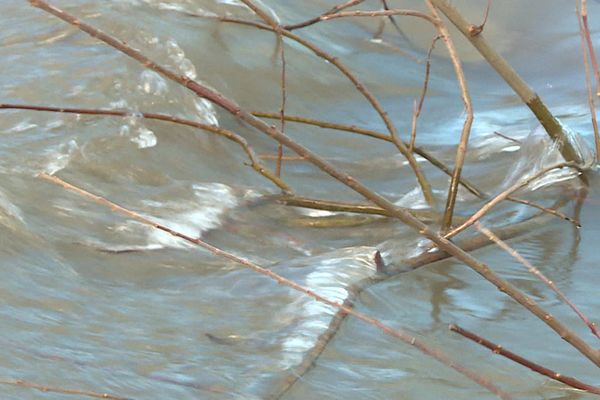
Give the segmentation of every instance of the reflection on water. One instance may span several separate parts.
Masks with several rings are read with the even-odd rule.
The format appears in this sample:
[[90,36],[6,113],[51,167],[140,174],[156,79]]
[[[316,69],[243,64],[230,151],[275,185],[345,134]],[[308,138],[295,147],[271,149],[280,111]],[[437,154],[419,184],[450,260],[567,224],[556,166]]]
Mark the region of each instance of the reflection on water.
[[[276,189],[244,164],[248,161],[237,145],[198,130],[140,118],[140,112],[162,112],[232,129],[250,140],[258,154],[273,153],[277,146],[187,91],[50,16],[22,3],[4,1],[0,41],[2,102],[82,107],[124,108],[132,111],[128,118],[4,111],[0,125],[0,254],[4,279],[0,280],[2,356],[0,376],[112,393],[133,398],[264,398],[289,369],[293,370],[327,325],[334,311],[252,272],[114,214],[34,177],[40,171],[52,172],[181,231],[247,257],[332,299],[345,300],[352,284],[373,275],[372,253],[379,248],[390,263],[426,250],[429,245],[399,223],[382,220],[350,228],[312,228],[297,221],[324,215],[259,200]],[[592,383],[599,381],[585,360],[513,302],[459,263],[449,260],[368,286],[357,301],[357,309],[391,326],[407,328],[473,367],[519,398],[587,398],[500,359],[447,332],[448,323],[458,323],[539,362]],[[236,1],[190,0],[60,1],[56,4],[121,38],[167,66],[216,88],[251,111],[279,110],[279,68],[272,34],[189,15],[253,16]],[[493,398],[489,393],[402,343],[361,322],[349,318],[313,368],[285,397],[290,399]],[[591,143],[575,16],[569,1],[494,2],[485,33],[547,101],[565,123]],[[330,21],[302,31],[302,35],[344,61],[381,100],[404,136],[409,131],[413,100],[421,92],[425,54],[433,31],[421,22],[400,18],[401,35],[388,25],[379,40],[371,40],[380,23],[369,19]],[[531,142],[536,121],[462,39],[457,39],[477,111],[465,174],[485,190],[495,194],[512,173],[527,174],[549,149],[521,145],[493,133]],[[591,192],[583,208],[581,231],[557,220],[511,244],[554,281],[586,314],[597,318],[595,239],[599,233],[597,179],[592,175]],[[391,146],[372,139],[289,123],[285,131],[400,205],[417,208],[422,202],[405,162]],[[288,112],[381,130],[384,125],[353,87],[335,69],[296,44],[286,41]],[[463,121],[462,107],[446,54],[440,45],[434,54],[430,89],[419,125],[418,143],[450,163]],[[475,253],[587,339],[587,329],[544,287],[501,250],[488,248]],[[360,200],[304,162],[286,162],[283,175],[301,193],[333,199]],[[284,23],[303,20],[333,6],[331,1],[276,2],[263,0]],[[502,226],[526,214],[523,207],[505,206],[488,221]],[[480,19],[487,1],[454,1],[473,22]],[[440,198],[445,196],[447,177],[421,161]],[[38,392],[1,385],[1,398],[38,399]],[[472,214],[480,203],[462,191],[460,215]],[[568,185],[543,189],[531,196],[544,204]],[[423,8],[419,0],[391,3],[395,6]],[[598,3],[589,3],[591,17],[599,12]]]

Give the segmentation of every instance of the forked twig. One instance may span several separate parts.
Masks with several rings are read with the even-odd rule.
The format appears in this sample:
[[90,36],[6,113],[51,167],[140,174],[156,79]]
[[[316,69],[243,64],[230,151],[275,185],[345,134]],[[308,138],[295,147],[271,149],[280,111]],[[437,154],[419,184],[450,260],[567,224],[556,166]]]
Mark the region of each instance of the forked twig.
[[[267,399],[272,400],[278,400],[294,386],[307,372],[313,368],[316,362],[324,350],[339,331],[348,314],[341,310],[338,311],[330,321],[328,327],[319,337],[315,344],[305,355],[301,363],[278,383],[272,393]],[[379,275],[358,282],[347,288],[348,296],[344,302],[346,306],[353,307],[356,300],[365,289],[372,285],[394,277],[402,273],[408,272],[450,257],[448,253],[441,251],[428,252],[403,260],[398,266],[387,265],[381,260],[378,264]],[[498,228],[495,232],[497,236],[506,240],[528,232],[540,226],[551,219],[545,214],[539,215],[506,227]],[[487,236],[479,233],[471,237],[461,239],[455,244],[466,251],[473,251],[493,243]],[[558,206],[564,202],[560,201],[554,206]]]
[[[300,116],[285,115],[287,121],[320,127],[321,128],[353,133],[385,141],[392,142],[390,136],[380,132],[351,125],[336,123]],[[434,166],[449,176],[452,176],[452,172],[449,167],[422,147],[415,146],[412,151],[425,159]],[[460,182],[463,187],[476,196],[483,199],[487,197],[487,195],[462,176]],[[260,118],[277,119],[278,113],[256,112],[252,112],[253,115]],[[410,146],[406,142],[405,146]]]
[[574,378],[563,375],[531,361],[512,352],[506,349],[502,346],[494,343],[476,334],[454,324],[449,325],[450,330],[459,334],[489,349],[495,354],[499,354],[538,373],[569,386],[574,388],[596,394],[600,394],[600,388],[582,382]]
[[198,238],[194,238],[163,225],[106,199],[71,184],[57,177],[44,173],[39,173],[39,177],[62,187],[94,202],[109,208],[113,211],[126,216],[140,223],[144,224],[201,247],[207,250],[216,256],[227,259],[268,277],[280,284],[302,293],[319,302],[338,309],[360,320],[378,328],[387,334],[397,338],[462,374],[487,389],[501,398],[508,399],[512,397],[478,374],[455,361],[439,350],[431,347],[419,339],[402,330],[392,328],[375,319],[344,305],[339,302],[330,300],[308,288],[300,285],[270,270],[241,257],[214,246]]
[[128,117],[134,116],[147,119],[158,120],[196,128],[222,136],[240,145],[250,160],[250,166],[260,174],[269,180],[278,187],[285,193],[292,193],[291,187],[275,174],[260,162],[260,158],[256,155],[253,149],[248,143],[246,139],[231,131],[215,125],[205,124],[165,114],[155,113],[137,112],[133,113],[126,110],[108,110],[83,108],[55,107],[35,105],[15,104],[0,104],[0,110],[15,109],[24,110],[77,114],[94,115]]

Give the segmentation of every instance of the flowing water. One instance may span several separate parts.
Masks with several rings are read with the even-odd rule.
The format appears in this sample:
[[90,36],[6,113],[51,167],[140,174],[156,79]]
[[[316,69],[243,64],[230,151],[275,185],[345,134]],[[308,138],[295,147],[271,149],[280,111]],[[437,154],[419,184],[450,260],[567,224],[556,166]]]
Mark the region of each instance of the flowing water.
[[[400,223],[382,220],[356,227],[313,227],[329,214],[256,201],[278,190],[246,165],[246,156],[236,144],[199,130],[140,118],[140,112],[161,112],[229,128],[245,136],[259,154],[276,152],[276,145],[218,109],[111,48],[22,1],[0,0],[2,29],[0,33],[0,102],[130,110],[127,118],[3,110],[0,121],[0,263],[3,277],[0,281],[0,379],[22,379],[46,385],[106,392],[134,399],[259,399],[268,396],[280,380],[292,373],[326,327],[335,311],[256,273],[125,218],[36,177],[39,172],[54,174],[172,227],[263,265],[334,300],[344,300],[351,284],[374,274],[373,253],[379,248],[388,264],[395,265],[426,247],[417,234]],[[357,309],[391,326],[406,329],[472,367],[521,399],[581,399],[591,397],[536,375],[447,331],[448,323],[457,323],[553,369],[599,385],[598,370],[543,324],[460,263],[448,260],[368,286],[357,301]],[[273,34],[197,16],[229,15],[252,20],[252,14],[233,0],[57,0],[55,4],[120,38],[169,67],[214,87],[250,111],[278,111],[280,67]],[[285,395],[285,399],[482,399],[494,396],[451,370],[371,326],[349,318],[310,371]],[[561,0],[495,1],[485,31],[490,40],[584,142],[592,143],[574,3]],[[413,101],[421,92],[425,55],[434,31],[420,20],[399,18],[402,36],[388,23],[382,37],[376,38],[378,19],[332,20],[298,32],[347,64],[379,98],[405,138],[409,130]],[[486,191],[495,193],[551,156],[551,146],[541,140],[533,116],[461,37],[457,42],[477,112],[464,174]],[[552,279],[591,319],[600,320],[596,248],[600,232],[598,180],[592,173],[590,194],[583,205],[580,230],[558,219],[510,243]],[[285,132],[400,205],[424,207],[406,163],[388,143],[288,122]],[[383,130],[383,123],[356,90],[334,67],[297,44],[286,40],[287,80],[287,113]],[[430,88],[418,127],[417,143],[451,164],[465,114],[443,44],[434,53]],[[593,344],[589,331],[557,297],[499,249],[487,248],[474,253]],[[355,202],[361,199],[305,162],[285,162],[282,175],[303,195]],[[331,7],[336,2],[321,0],[289,1],[261,0],[284,23],[302,21]],[[0,384],[1,399],[63,399],[65,395]],[[577,184],[576,179],[554,184],[525,195],[545,204]],[[532,212],[522,207],[506,206],[486,220],[490,225],[512,223]],[[472,22],[482,20],[486,1],[453,1]],[[448,177],[422,163],[441,200],[445,195]],[[461,192],[459,214],[470,215],[481,203]],[[600,26],[600,4],[589,2],[591,26]],[[389,1],[391,6],[424,8],[419,1]],[[496,135],[495,131],[523,141],[520,145]],[[600,44],[599,29],[593,28],[593,38]]]

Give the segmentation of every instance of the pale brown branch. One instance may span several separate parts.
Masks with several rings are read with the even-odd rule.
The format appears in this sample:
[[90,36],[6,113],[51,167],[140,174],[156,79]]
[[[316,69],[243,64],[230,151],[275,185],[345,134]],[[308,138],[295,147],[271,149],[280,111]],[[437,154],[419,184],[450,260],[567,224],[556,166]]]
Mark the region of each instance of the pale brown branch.
[[[586,20],[583,13],[587,8],[585,0],[580,0],[582,10],[580,14],[579,8],[576,8],[582,47],[582,58],[584,67],[588,101],[588,103],[594,135],[596,155],[596,161],[600,161],[600,134],[596,114],[596,110],[592,86],[590,74],[590,68],[588,58],[588,51],[593,63],[595,63],[595,56],[590,34],[587,25],[587,13],[586,15]],[[600,96],[600,92],[596,93]],[[597,65],[595,67],[597,70]]]
[[287,25],[282,26],[284,29],[290,31],[297,29],[303,28],[317,23],[323,20],[320,18],[325,15],[332,14],[338,12],[342,10],[359,4],[366,0],[350,0],[346,2],[335,6],[326,12],[321,15],[299,23]]
[[40,172],[39,177],[45,180],[62,187],[98,204],[107,207],[112,211],[126,216],[142,224],[150,226],[203,248],[207,250],[216,256],[227,259],[268,277],[280,284],[302,293],[319,302],[340,310],[368,324],[376,327],[385,333],[398,339],[414,347],[467,377],[503,399],[511,399],[508,394],[499,389],[488,380],[449,357],[443,352],[428,345],[421,340],[402,330],[394,329],[367,315],[356,311],[340,302],[331,300],[319,294],[312,290],[286,278],[269,269],[260,266],[246,259],[216,247],[198,238],[194,238],[170,228],[153,220],[119,205],[103,197],[94,194],[71,184],[57,177]]
[[425,0],[436,22],[435,27],[445,44],[449,54],[455,73],[459,85],[461,98],[464,106],[466,115],[456,153],[454,169],[449,187],[441,230],[444,232],[451,228],[456,199],[458,192],[458,187],[465,159],[469,138],[474,117],[471,99],[463,69],[455,47],[447,28],[439,16],[436,8],[430,0]]
[[421,92],[418,102],[415,99],[414,106],[412,115],[411,128],[410,139],[408,148],[411,153],[415,150],[414,149],[416,139],[417,121],[421,113],[428,87],[431,67],[431,58],[436,42],[440,39],[440,35],[435,35],[437,36],[433,39],[428,51],[426,59],[425,75]]
[[545,168],[528,178],[514,184],[496,196],[460,225],[447,232],[444,237],[448,239],[463,231],[472,225],[491,210],[494,207],[513,193],[522,188],[528,185],[554,169],[571,168],[577,169],[580,172],[580,168],[575,163],[569,162],[571,163],[561,163]]
[[600,97],[600,71],[591,36],[588,23],[587,0],[581,0],[581,21],[583,25],[585,37],[587,44],[594,73],[596,84],[596,95]]

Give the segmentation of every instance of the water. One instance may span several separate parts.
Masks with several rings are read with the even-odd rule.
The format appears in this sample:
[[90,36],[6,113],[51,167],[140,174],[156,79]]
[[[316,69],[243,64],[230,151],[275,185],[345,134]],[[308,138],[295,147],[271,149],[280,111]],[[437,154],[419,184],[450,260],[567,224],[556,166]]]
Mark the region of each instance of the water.
[[[140,112],[162,112],[232,129],[247,138],[259,154],[273,153],[277,146],[186,90],[24,2],[2,1],[2,29],[0,36],[2,102],[80,107],[123,108],[131,111],[127,118],[5,111],[0,122],[0,257],[4,279],[0,281],[1,344],[0,379],[23,379],[47,385],[107,392],[136,399],[193,398],[262,399],[293,368],[327,325],[334,311],[255,273],[111,212],[34,176],[45,170],[181,231],[248,258],[333,299],[344,299],[352,283],[374,274],[373,253],[379,248],[389,264],[419,252],[420,238],[399,223],[384,220],[358,227],[312,228],[299,223],[299,217],[327,215],[274,204],[255,204],[260,197],[278,190],[245,165],[246,157],[236,144],[197,130],[140,118]],[[477,370],[520,399],[591,399],[496,357],[446,330],[449,323],[460,324],[533,360],[593,384],[600,384],[595,368],[529,314],[462,265],[450,259],[367,287],[357,302],[357,309],[393,327],[406,328]],[[232,1],[191,0],[63,1],[56,4],[122,39],[157,60],[224,93],[250,111],[277,111],[279,72],[272,34],[187,15],[216,13],[251,18],[250,13]],[[494,398],[488,392],[408,346],[359,321],[348,319],[311,371],[288,392],[285,399]],[[495,2],[485,31],[489,38],[568,125],[591,144],[576,18],[570,1]],[[408,133],[413,99],[420,94],[424,67],[421,63],[433,32],[419,21],[399,19],[409,43],[388,26],[381,41],[371,40],[378,23],[364,19],[325,22],[301,34],[344,61],[381,100],[404,136]],[[485,190],[497,191],[524,155],[516,144],[496,136],[494,130],[523,141],[536,126],[535,120],[463,39],[457,39],[474,101],[476,116],[465,174]],[[597,177],[592,176],[591,192],[582,209],[582,230],[558,220],[511,243],[554,281],[591,318],[597,320],[595,239],[599,233]],[[400,205],[423,206],[407,166],[391,146],[371,139],[288,123],[286,132]],[[288,112],[381,130],[383,124],[359,94],[332,66],[288,41]],[[440,43],[434,57],[430,90],[419,122],[417,142],[451,163],[464,116],[449,62]],[[489,248],[475,253],[591,342],[587,328],[551,293],[501,250]],[[283,176],[303,195],[353,201],[361,199],[304,162],[286,162]],[[300,2],[264,1],[284,23],[303,20],[333,6],[331,2],[315,0]],[[0,384],[2,399],[38,399],[41,392]],[[573,184],[572,180],[527,195],[545,204]],[[486,1],[454,1],[472,21],[480,21]],[[506,206],[489,223],[510,223],[528,213],[522,207]],[[445,196],[447,177],[427,166],[426,171],[441,198]],[[459,214],[468,215],[480,204],[463,192]],[[600,14],[599,4],[589,3],[592,26]],[[422,7],[418,1],[409,1],[396,6]],[[43,393],[44,398],[64,398],[61,394]]]

